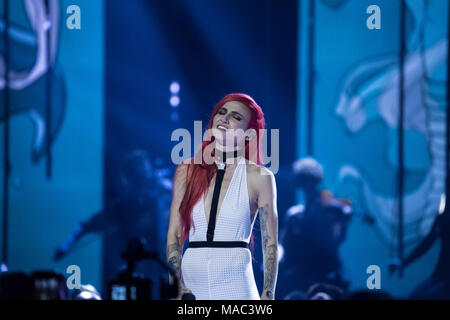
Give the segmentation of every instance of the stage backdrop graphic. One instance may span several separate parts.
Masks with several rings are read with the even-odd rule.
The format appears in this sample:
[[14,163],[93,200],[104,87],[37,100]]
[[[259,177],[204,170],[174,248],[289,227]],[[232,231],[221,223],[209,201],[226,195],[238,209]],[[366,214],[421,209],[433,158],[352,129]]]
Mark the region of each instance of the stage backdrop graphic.
[[[75,264],[81,268],[81,282],[100,285],[100,238],[96,236],[85,238],[68,256],[57,263],[53,262],[53,254],[58,245],[65,240],[80,221],[84,220],[100,208],[102,204],[103,172],[103,0],[50,1],[50,19],[51,23],[50,40],[45,37],[45,0],[29,1],[10,1],[10,24],[11,70],[15,75],[11,90],[10,145],[11,168],[9,206],[8,266],[10,271],[26,271],[56,269],[64,273],[69,265]],[[51,94],[50,144],[52,158],[51,177],[47,177],[45,148],[47,135],[45,123],[46,82],[51,77]],[[81,29],[68,30],[65,22],[70,15],[65,12],[70,5],[78,5],[81,10]],[[3,131],[5,119],[1,119],[0,128],[0,164],[3,168]],[[2,114],[5,107],[3,103],[4,88],[1,88],[0,108]],[[49,42],[51,64],[47,64],[46,53]],[[1,42],[1,55],[4,56],[4,38]],[[4,28],[4,15],[2,11],[1,27]],[[1,78],[6,77],[2,68]],[[0,5],[3,11],[3,0]]]
[[[381,30],[368,30],[366,9],[374,2],[365,0],[337,1],[314,1],[315,7],[314,67],[315,73],[313,115],[312,137],[313,154],[325,167],[325,185],[338,195],[353,201],[357,215],[368,214],[375,218],[376,224],[371,226],[356,218],[352,220],[347,239],[340,252],[353,289],[366,288],[366,268],[373,263],[381,267],[383,289],[397,296],[407,296],[415,286],[432,272],[437,258],[439,243],[414,264],[407,268],[402,278],[389,278],[387,266],[390,258],[396,257],[398,243],[397,196],[398,100],[400,13],[400,1],[377,1],[381,14]],[[425,236],[438,213],[439,201],[445,186],[445,106],[447,43],[446,34],[448,1],[406,0],[406,29],[407,51],[405,67],[404,166],[404,232],[405,256]],[[309,1],[300,1],[301,7],[299,54],[301,61],[299,65],[299,125],[298,135],[300,143],[299,156],[306,155],[307,127],[308,80],[306,72],[309,46],[307,32]]]

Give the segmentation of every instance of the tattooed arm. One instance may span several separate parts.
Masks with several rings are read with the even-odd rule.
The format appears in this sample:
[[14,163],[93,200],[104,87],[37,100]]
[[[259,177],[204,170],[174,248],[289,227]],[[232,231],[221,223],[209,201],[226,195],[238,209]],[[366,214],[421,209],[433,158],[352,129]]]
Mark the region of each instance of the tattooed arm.
[[[174,270],[179,280],[179,298],[184,294],[191,291],[185,287],[181,280],[181,260],[182,256],[181,237],[181,225],[179,213],[179,208],[185,192],[186,186],[187,164],[180,164],[176,170],[174,179],[173,188],[172,201],[170,211],[170,218],[167,239],[166,256],[168,265]],[[170,283],[173,283],[176,279],[169,275]]]
[[263,255],[264,271],[264,285],[261,297],[262,300],[270,300],[275,299],[275,292],[278,270],[278,217],[276,201],[276,188],[274,176],[267,168],[261,168],[261,174],[257,179],[259,180],[258,205],[258,211],[260,222]]

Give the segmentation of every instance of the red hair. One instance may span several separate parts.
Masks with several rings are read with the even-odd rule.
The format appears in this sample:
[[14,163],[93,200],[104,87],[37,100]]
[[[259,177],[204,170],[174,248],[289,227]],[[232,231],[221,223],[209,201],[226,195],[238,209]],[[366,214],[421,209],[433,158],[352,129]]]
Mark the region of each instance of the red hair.
[[[207,164],[202,155],[200,164],[194,163],[192,158],[187,173],[186,190],[179,209],[181,224],[181,244],[183,245],[189,234],[192,223],[192,218],[191,213],[193,208],[207,190],[212,179],[217,170],[216,164]],[[248,141],[246,141],[245,150],[245,158],[250,160],[260,165],[262,164],[261,151],[262,131],[265,127],[264,115],[259,105],[248,95],[240,93],[233,93],[227,95],[218,102],[214,109],[208,125],[208,129],[212,129],[214,117],[222,106],[228,102],[235,101],[242,103],[250,109],[251,113],[251,117],[247,129],[253,129],[257,132],[254,138],[256,142],[256,148],[250,148]],[[203,156],[204,150],[212,141],[203,141],[200,151]],[[249,154],[252,152],[257,154]],[[253,234],[252,236],[252,244],[253,242]]]

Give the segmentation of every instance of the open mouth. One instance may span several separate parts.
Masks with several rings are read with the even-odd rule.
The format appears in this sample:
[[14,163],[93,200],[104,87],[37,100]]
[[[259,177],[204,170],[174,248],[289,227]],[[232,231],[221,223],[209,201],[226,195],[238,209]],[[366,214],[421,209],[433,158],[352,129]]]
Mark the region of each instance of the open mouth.
[[227,131],[227,128],[226,127],[222,125],[218,125],[217,128],[217,129],[225,131]]

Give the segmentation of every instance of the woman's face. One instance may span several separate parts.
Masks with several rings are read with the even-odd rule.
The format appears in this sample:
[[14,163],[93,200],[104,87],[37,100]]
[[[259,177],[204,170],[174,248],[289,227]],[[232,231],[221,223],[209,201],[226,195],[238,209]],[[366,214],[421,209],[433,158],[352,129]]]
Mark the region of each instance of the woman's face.
[[231,101],[224,104],[213,118],[213,135],[220,144],[224,146],[234,146],[243,145],[245,142],[245,131],[247,130],[251,117],[251,111],[248,107],[241,103],[236,101]]

